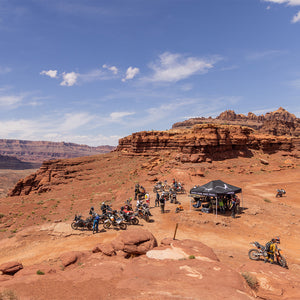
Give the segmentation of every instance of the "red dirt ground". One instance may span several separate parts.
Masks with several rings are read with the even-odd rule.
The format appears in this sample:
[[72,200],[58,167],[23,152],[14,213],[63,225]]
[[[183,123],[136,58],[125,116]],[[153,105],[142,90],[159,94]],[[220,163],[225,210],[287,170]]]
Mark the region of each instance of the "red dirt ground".
[[[109,230],[94,235],[90,232],[73,231],[70,226],[75,213],[82,213],[86,218],[91,205],[100,213],[100,204],[104,201],[109,201],[117,210],[129,197],[133,197],[134,184],[138,182],[150,192],[153,218],[154,222],[147,223],[141,220],[141,227],[150,230],[159,242],[166,237],[173,237],[175,226],[178,222],[177,240],[190,239],[201,242],[212,248],[222,263],[240,273],[247,272],[255,275],[259,282],[259,288],[254,293],[262,299],[300,299],[300,194],[299,187],[300,177],[299,160],[282,153],[268,155],[257,152],[252,158],[241,158],[202,164],[180,164],[169,161],[169,156],[162,154],[159,164],[151,167],[151,158],[139,156],[130,157],[114,152],[107,154],[95,156],[95,160],[81,165],[80,176],[65,183],[53,187],[52,191],[46,193],[0,199],[0,213],[5,214],[0,220],[0,264],[11,261],[21,261],[26,269],[35,264],[42,266],[56,262],[61,253],[71,251],[90,251],[98,242],[109,242],[119,234],[116,230]],[[201,185],[211,180],[219,179],[242,188],[242,200],[243,212],[234,219],[228,216],[201,213],[192,208],[188,194],[179,195],[178,198],[185,210],[175,215],[175,205],[170,203],[166,204],[167,214],[161,214],[158,208],[153,207],[155,195],[152,191],[154,178],[170,182],[174,178],[183,183],[188,191],[195,185]],[[250,261],[248,257],[248,250],[252,247],[249,242],[256,241],[264,243],[274,236],[281,236],[281,247],[289,265],[288,270],[273,265]],[[0,290],[13,290],[22,299],[50,299],[45,294],[37,292],[43,287],[48,290],[46,282],[40,280],[38,285],[27,282],[25,277],[20,277],[24,279],[0,281]],[[56,286],[52,299],[68,299],[66,291],[74,288],[69,295],[78,295],[74,299],[87,299],[94,282],[91,277],[91,286],[77,283],[81,276],[73,272],[61,279],[63,283]],[[284,188],[288,193],[282,198],[275,198],[276,188]],[[192,176],[192,169],[203,167],[204,177]],[[109,281],[104,284],[102,292],[98,289],[100,299],[105,299],[104,287],[109,288]],[[174,299],[169,297],[143,296],[142,299]],[[213,291],[210,291],[211,298],[195,297],[191,299],[223,299],[213,297]],[[28,284],[32,297],[24,292]],[[115,291],[114,298],[125,299]],[[267,160],[269,165],[262,164],[260,158]],[[54,284],[50,280],[48,288]],[[142,298],[138,296],[127,299]]]

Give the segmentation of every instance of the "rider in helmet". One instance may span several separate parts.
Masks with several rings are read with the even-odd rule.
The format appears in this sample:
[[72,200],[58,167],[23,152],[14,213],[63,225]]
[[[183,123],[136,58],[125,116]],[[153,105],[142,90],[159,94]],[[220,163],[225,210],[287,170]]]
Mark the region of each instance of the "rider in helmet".
[[275,263],[274,262],[274,257],[277,246],[277,244],[280,244],[280,238],[278,237],[274,237],[276,238],[273,238],[267,243],[265,247],[266,247],[267,255],[268,255],[266,259],[265,258],[265,262],[270,261],[271,264]]

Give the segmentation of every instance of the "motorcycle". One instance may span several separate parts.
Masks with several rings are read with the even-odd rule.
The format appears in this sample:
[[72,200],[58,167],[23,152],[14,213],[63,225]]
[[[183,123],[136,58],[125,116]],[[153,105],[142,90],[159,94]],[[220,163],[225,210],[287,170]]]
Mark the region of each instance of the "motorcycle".
[[168,191],[170,188],[169,184],[168,186],[166,179],[164,182],[158,181],[153,188],[153,191],[154,193],[159,192]]
[[176,185],[173,184],[171,188],[171,190],[178,194],[178,193],[182,193],[182,194],[186,193],[185,188],[182,186],[184,185],[179,182],[178,181]]
[[286,194],[286,191],[283,189],[277,189],[277,192],[276,197],[281,197]]
[[124,209],[121,208],[120,213],[123,218],[124,219],[126,223],[133,225],[138,225],[139,223],[139,219],[137,218],[132,210],[128,211]]
[[136,215],[140,218],[144,219],[146,222],[150,222],[150,218],[151,214],[149,209],[147,205],[143,204],[138,206],[137,205],[136,211]]
[[104,229],[108,229],[112,227],[117,227],[121,229],[122,230],[126,230],[127,228],[127,224],[125,223],[123,218],[118,215],[116,211],[113,211],[113,213],[109,213],[104,221],[103,226]]
[[[252,260],[259,260],[263,259],[264,260],[268,259],[268,254],[266,249],[265,246],[262,245],[256,241],[254,242],[253,242],[250,244],[256,247],[256,249],[250,249],[248,253],[249,258]],[[274,256],[274,262],[281,266],[282,267],[287,268],[287,264],[285,259],[282,255],[281,253],[281,249],[276,248],[276,250]]]
[[93,218],[91,217],[89,217],[85,220],[83,220],[81,215],[78,215],[76,214],[72,223],[71,224],[71,228],[75,230],[79,229],[82,230],[86,229],[88,230],[92,230],[93,226]]

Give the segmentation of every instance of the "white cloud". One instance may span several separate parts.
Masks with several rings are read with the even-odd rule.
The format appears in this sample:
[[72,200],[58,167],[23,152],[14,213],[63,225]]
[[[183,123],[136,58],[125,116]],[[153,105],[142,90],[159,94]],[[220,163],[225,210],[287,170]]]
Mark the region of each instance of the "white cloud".
[[300,22],[300,10],[293,18],[291,22],[294,23]]
[[154,72],[153,76],[147,80],[158,82],[176,82],[180,80],[185,79],[195,74],[207,73],[209,69],[213,68],[213,65],[217,59],[206,60],[204,59],[193,57],[186,57],[180,54],[174,54],[166,52],[159,56],[158,62],[150,64],[150,67]]
[[79,128],[90,122],[95,117],[87,113],[68,113],[70,114],[65,114],[63,123],[60,126],[59,131],[71,131],[75,129]]
[[62,86],[72,86],[76,84],[79,74],[74,72],[66,73],[65,72],[62,74],[63,80],[60,84]]
[[125,80],[130,80],[134,78],[140,71],[139,68],[137,68],[129,67],[126,72],[126,74],[125,78],[122,79],[123,82],[127,81]]
[[114,75],[118,74],[118,68],[115,66],[107,66],[105,63],[102,67],[105,69],[107,69],[113,72],[113,74],[116,74]]
[[122,121],[123,118],[127,116],[133,115],[136,113],[132,112],[112,112],[110,115],[110,121],[117,122]]
[[50,77],[51,78],[57,78],[57,72],[59,71],[55,70],[47,70],[49,71],[43,70],[43,71],[39,73],[42,75],[46,75]]
[[300,5],[300,0],[264,0],[264,2],[270,2],[278,4],[286,4],[290,6],[296,6]]
[[9,95],[11,96],[0,96],[0,107],[8,107],[13,106],[20,103],[23,99],[23,97],[21,96]]

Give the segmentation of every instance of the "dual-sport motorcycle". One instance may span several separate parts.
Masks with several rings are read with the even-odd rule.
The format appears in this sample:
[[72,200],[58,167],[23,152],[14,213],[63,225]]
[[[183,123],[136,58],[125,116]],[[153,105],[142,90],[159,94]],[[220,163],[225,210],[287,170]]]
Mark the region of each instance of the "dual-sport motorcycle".
[[286,194],[286,191],[283,189],[277,189],[277,192],[276,197],[281,197]]
[[181,193],[183,194],[186,193],[184,186],[180,182],[176,182],[178,183],[174,185],[173,183],[172,187],[171,185],[170,192],[174,192],[178,194]]
[[108,217],[104,220],[103,227],[104,229],[108,229],[113,227],[118,228],[122,230],[126,230],[127,228],[127,224],[125,223],[123,218],[118,215],[116,210],[115,209],[112,213],[108,213],[107,216]]
[[[253,242],[250,244],[256,247],[256,249],[250,249],[248,253],[249,258],[252,260],[266,260],[268,257],[267,251],[265,247],[256,241],[254,242]],[[286,260],[282,255],[281,253],[281,249],[277,248],[276,249],[274,256],[274,262],[284,268],[288,268]]]
[[153,188],[153,191],[154,193],[159,192],[168,191],[170,188],[169,184],[168,186],[166,179],[164,182],[158,181]]
[[150,218],[151,214],[149,208],[146,204],[141,204],[137,206],[136,211],[136,215],[140,218],[144,219],[146,222],[150,222]]
[[93,226],[93,219],[92,217],[88,217],[86,220],[82,219],[82,216],[76,214],[72,223],[71,224],[72,229],[76,230],[78,229],[82,230],[86,229],[88,230],[92,230]]
[[139,220],[136,216],[136,215],[132,210],[131,208],[129,211],[129,209],[125,207],[121,207],[120,214],[122,216],[126,223],[133,225],[137,225],[139,224]]

